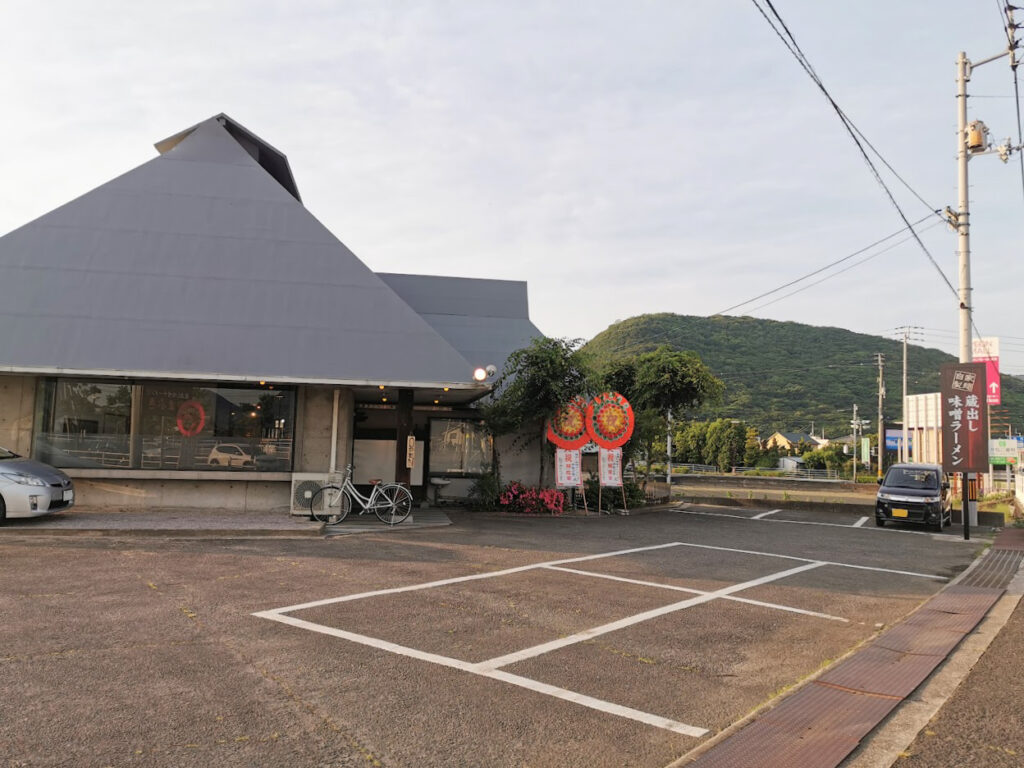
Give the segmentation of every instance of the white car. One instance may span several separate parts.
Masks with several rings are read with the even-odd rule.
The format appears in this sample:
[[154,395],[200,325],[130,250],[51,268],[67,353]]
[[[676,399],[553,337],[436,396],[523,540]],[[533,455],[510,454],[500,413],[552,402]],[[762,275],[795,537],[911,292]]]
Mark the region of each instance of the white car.
[[208,457],[208,464],[212,466],[243,467],[250,467],[254,465],[254,458],[245,448],[237,444],[225,443],[221,443],[216,445],[212,448]]
[[72,479],[60,470],[43,463],[24,458],[0,446],[0,522],[9,517],[36,517],[55,511],[68,509],[74,505],[74,489]]

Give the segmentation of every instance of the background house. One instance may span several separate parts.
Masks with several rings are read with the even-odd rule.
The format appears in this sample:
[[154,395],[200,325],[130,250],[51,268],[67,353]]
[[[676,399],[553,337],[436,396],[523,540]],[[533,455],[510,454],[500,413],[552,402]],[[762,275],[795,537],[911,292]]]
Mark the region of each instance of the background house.
[[766,440],[764,446],[766,450],[775,447],[782,451],[788,451],[795,452],[801,444],[807,449],[812,450],[819,447],[819,440],[806,433],[794,432],[775,432]]

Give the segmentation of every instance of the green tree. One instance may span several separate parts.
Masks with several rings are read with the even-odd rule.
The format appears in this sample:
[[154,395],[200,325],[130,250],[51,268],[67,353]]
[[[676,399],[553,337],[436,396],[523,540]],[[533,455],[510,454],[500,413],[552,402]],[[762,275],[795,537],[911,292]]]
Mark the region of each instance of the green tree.
[[674,351],[670,346],[663,346],[631,358],[615,358],[606,365],[600,380],[604,387],[619,392],[628,399],[634,410],[636,424],[633,438],[623,454],[634,456],[641,451],[650,458],[656,441],[663,440],[668,431],[670,414],[678,418],[689,409],[720,399],[724,386],[694,353]]
[[544,464],[547,453],[544,433],[546,421],[574,397],[588,394],[588,382],[593,373],[579,350],[582,340],[539,337],[533,340],[529,346],[515,351],[509,357],[501,375],[495,384],[490,400],[480,408],[488,429],[495,435],[505,435],[517,432],[532,433],[540,442],[540,459],[539,484],[544,485]]
[[757,466],[769,468],[777,468],[780,455],[779,447],[776,444],[772,444],[768,449],[762,451],[762,455]]
[[703,454],[707,438],[708,422],[691,422],[683,425],[676,433],[677,456],[682,463],[700,464],[704,462]]
[[743,459],[744,466],[752,467],[756,466],[761,457],[762,453],[758,432],[756,428],[752,427],[747,427],[745,437]]

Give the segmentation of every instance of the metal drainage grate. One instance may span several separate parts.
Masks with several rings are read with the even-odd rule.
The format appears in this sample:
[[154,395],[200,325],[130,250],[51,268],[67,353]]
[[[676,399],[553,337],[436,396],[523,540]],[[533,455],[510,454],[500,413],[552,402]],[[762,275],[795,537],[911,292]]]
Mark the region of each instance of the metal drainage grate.
[[998,589],[1004,589],[1016,574],[1024,557],[1024,551],[997,549],[992,549],[984,559],[985,560],[958,584],[962,586],[968,586]]

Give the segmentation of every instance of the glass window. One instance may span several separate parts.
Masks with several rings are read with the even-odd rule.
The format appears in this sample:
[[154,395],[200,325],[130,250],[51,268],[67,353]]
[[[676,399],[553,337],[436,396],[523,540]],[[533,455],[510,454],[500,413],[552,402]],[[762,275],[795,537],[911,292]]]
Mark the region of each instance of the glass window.
[[37,402],[34,457],[59,467],[92,467],[199,470],[291,471],[296,400],[293,389],[268,386],[210,386],[177,382],[147,382],[140,384],[69,379],[41,380]]
[[890,469],[884,483],[888,487],[915,489],[926,489],[933,490],[939,488],[938,472],[932,470],[915,468],[899,468],[895,467]]
[[130,423],[132,388],[129,384],[87,380],[60,379],[40,381],[40,395],[37,408],[36,432],[33,443],[33,456],[39,460],[60,467],[102,467],[125,468],[130,467]]
[[430,425],[429,472],[434,475],[445,474],[479,475],[485,472],[492,462],[493,444],[492,438],[479,421],[460,419],[432,419]]
[[224,387],[162,382],[142,384],[139,432],[141,439],[141,467],[147,469],[269,471],[290,471],[292,464],[294,413],[294,392],[288,389],[260,387]]

